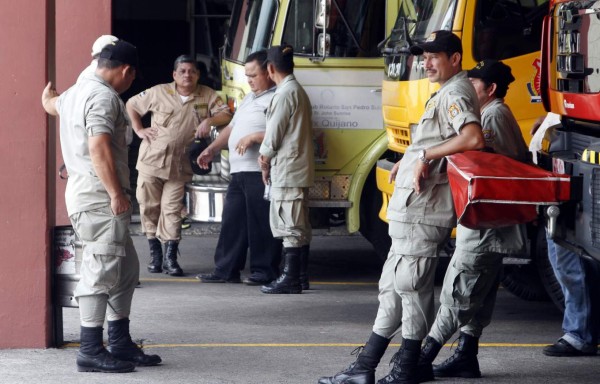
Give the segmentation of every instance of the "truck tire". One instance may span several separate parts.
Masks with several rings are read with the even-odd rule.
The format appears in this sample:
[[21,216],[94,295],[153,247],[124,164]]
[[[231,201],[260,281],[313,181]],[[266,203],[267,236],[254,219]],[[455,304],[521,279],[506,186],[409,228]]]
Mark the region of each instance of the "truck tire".
[[391,245],[391,239],[388,233],[388,224],[380,219],[378,215],[382,205],[383,200],[381,192],[376,188],[375,173],[373,170],[368,177],[363,188],[363,192],[361,196],[360,215],[360,226],[359,231],[372,245],[376,253],[380,260],[386,261]]
[[551,300],[561,312],[564,312],[564,296],[560,284],[556,278],[553,268],[549,260],[547,244],[544,230],[542,228],[536,235],[536,240],[534,252],[535,262],[542,284]]
[[501,282],[505,289],[511,293],[522,299],[530,301],[548,301],[549,297],[544,287],[535,265],[533,263],[526,265],[508,265],[504,266],[504,273]]

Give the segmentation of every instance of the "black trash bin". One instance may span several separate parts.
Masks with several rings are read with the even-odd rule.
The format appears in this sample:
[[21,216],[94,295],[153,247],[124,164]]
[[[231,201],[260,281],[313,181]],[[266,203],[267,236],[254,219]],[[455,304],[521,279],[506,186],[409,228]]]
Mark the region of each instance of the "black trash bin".
[[80,272],[82,256],[82,245],[71,226],[58,226],[54,228],[53,239],[53,294],[52,294],[54,318],[54,340],[56,346],[60,346],[64,343],[63,334],[63,313],[62,311],[64,307],[78,307],[78,304],[73,295],[76,286],[80,278]]

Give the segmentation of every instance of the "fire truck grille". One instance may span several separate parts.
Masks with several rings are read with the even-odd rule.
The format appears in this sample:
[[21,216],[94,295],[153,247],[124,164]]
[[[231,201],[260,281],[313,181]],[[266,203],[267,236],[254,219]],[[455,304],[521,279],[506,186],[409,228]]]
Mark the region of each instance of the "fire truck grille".
[[593,247],[600,247],[600,169],[594,169],[592,175],[591,186],[592,204],[592,219],[590,224],[591,238]]

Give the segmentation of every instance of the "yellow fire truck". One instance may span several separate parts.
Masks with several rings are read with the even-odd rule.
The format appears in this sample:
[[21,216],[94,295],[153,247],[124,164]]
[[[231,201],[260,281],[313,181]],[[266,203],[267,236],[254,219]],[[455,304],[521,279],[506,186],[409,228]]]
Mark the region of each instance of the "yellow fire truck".
[[249,53],[285,42],[295,47],[295,75],[307,92],[312,102],[316,165],[316,186],[310,190],[311,219],[315,228],[327,228],[336,234],[335,226],[344,227],[350,234],[359,231],[382,252],[387,252],[389,245],[386,224],[377,218],[382,196],[377,190],[375,180],[375,164],[387,150],[387,137],[382,129],[381,90],[384,63],[378,46],[392,30],[398,11],[399,1],[370,0],[240,0],[234,3],[230,24],[222,54],[223,91],[233,109],[249,90],[244,73],[244,61]]
[[[400,1],[398,15],[393,29],[383,47],[385,62],[385,72],[382,89],[382,111],[391,157],[378,161],[376,172],[377,185],[383,196],[380,218],[384,220],[388,202],[394,187],[388,181],[389,173],[394,163],[401,159],[405,149],[410,143],[411,131],[416,127],[427,99],[438,87],[427,80],[421,56],[411,56],[408,49],[414,43],[423,42],[432,31],[443,29],[452,31],[460,37],[463,43],[463,69],[472,68],[479,60],[491,58],[501,60],[510,66],[516,81],[512,83],[505,99],[516,117],[527,141],[531,140],[530,129],[537,118],[545,115],[540,96],[540,47],[543,19],[548,11],[548,0],[408,0]],[[525,299],[538,299],[546,296],[543,283],[540,279],[540,272],[547,273],[547,263],[537,263],[537,244],[543,243],[543,233],[532,226],[530,233],[533,240],[530,255],[509,260],[513,265],[506,266],[503,283],[512,292]]]

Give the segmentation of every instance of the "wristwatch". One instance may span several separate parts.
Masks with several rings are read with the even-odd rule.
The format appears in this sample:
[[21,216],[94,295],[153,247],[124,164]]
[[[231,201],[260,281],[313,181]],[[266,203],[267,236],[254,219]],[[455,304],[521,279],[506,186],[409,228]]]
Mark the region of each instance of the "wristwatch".
[[427,165],[431,163],[431,160],[427,160],[426,157],[426,151],[427,150],[423,149],[419,151],[419,153],[418,157],[420,161]]

